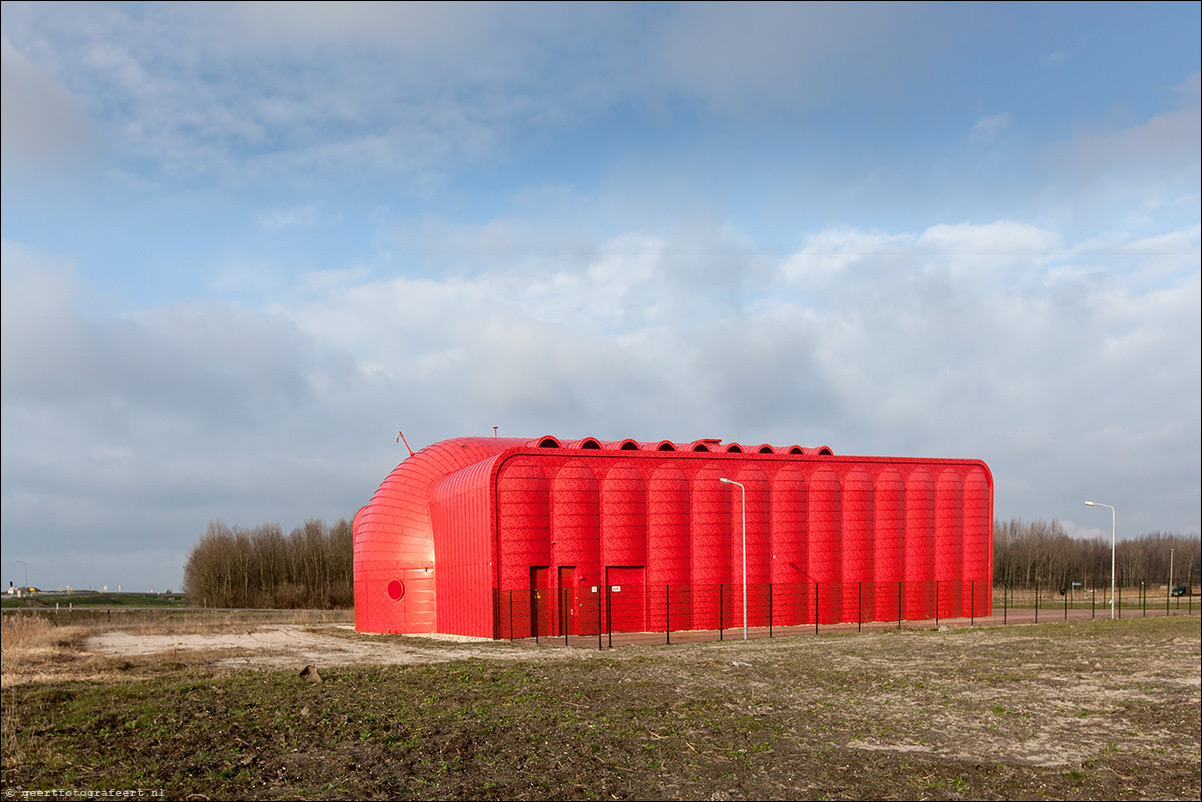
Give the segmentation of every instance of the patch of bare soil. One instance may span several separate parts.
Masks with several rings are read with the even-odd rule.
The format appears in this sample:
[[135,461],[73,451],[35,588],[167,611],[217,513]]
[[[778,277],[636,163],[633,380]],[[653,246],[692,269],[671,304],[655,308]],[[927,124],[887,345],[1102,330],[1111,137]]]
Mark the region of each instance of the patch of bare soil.
[[158,655],[193,663],[200,661],[216,667],[289,668],[311,664],[325,666],[400,665],[474,659],[540,659],[546,656],[531,648],[485,639],[451,636],[388,636],[357,633],[351,624],[322,625],[283,624],[262,627],[243,632],[152,634],[113,630],[89,637],[82,643],[85,651],[116,658],[143,657]]

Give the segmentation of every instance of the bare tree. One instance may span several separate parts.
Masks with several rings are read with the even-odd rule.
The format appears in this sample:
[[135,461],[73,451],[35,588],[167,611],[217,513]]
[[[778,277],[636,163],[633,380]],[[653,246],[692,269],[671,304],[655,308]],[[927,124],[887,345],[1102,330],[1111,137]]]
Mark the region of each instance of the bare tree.
[[220,521],[211,522],[190,553],[185,568],[185,588],[194,605],[208,607],[273,607],[344,608],[353,606],[353,561],[350,524],[343,518],[330,528],[318,519],[310,519],[285,537],[278,524],[266,523],[252,529],[232,528]]

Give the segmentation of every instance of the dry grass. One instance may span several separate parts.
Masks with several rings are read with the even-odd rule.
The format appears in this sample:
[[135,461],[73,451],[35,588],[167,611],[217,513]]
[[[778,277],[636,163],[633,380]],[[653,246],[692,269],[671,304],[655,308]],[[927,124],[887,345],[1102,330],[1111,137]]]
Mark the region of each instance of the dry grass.
[[131,678],[131,669],[139,668],[144,675],[149,664],[162,670],[202,663],[212,656],[197,652],[180,653],[150,659],[109,657],[88,651],[84,645],[89,638],[107,631],[119,630],[139,636],[251,632],[268,623],[319,624],[351,620],[348,611],[213,611],[201,610],[162,611],[146,610],[115,611],[84,611],[4,614],[0,622],[2,645],[0,652],[0,688],[20,684],[71,681],[121,681]]
[[14,615],[5,615],[0,623],[0,641],[3,645],[3,650],[6,656],[10,649],[24,649],[38,645],[45,641],[48,634],[52,628],[51,624],[44,617],[34,614],[18,613]]
[[0,651],[0,686],[6,687],[14,683],[54,681],[89,678],[95,675],[99,668],[80,645],[90,631],[88,627],[73,625],[58,626],[47,617],[35,614],[20,613],[4,616],[0,625],[2,644]]

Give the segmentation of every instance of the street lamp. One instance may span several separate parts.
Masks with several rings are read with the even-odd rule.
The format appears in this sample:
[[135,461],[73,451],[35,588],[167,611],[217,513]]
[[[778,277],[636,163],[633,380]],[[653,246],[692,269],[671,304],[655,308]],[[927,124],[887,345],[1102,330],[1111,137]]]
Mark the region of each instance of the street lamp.
[[1086,500],[1085,504],[1089,506],[1099,506],[1111,509],[1112,515],[1112,588],[1110,603],[1111,609],[1111,618],[1114,619],[1115,615],[1115,611],[1114,607],[1115,603],[1115,508],[1109,505]]
[[720,483],[738,485],[742,492],[742,532],[743,594],[744,641],[748,638],[747,580],[746,545],[747,530],[746,525],[746,492],[744,484],[725,478],[720,478]]

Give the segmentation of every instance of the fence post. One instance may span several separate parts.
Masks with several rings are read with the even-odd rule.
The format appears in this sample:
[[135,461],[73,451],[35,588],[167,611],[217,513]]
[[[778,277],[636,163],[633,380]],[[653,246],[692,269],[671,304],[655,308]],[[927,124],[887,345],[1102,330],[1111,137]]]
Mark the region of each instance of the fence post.
[[1122,613],[1121,604],[1121,583],[1117,588],[1117,599],[1112,598],[1112,604],[1117,612],[1117,618],[1121,619],[1121,611]]
[[1067,592],[1064,597],[1064,620],[1067,621],[1068,601],[1068,597]]
[[[600,651],[603,647],[602,642],[602,602],[601,600],[602,594],[599,592],[597,593],[598,631],[598,648]],[[598,586],[598,591],[601,589]]]
[[511,643],[514,639],[513,626],[513,603],[512,599],[513,591],[511,588],[509,591],[509,633]]
[[670,644],[670,584],[665,583],[665,625],[666,643]]
[[1003,585],[1003,623],[1005,626],[1008,622],[1008,585]]
[[561,625],[563,629],[565,647],[568,646],[568,628],[569,619],[567,601],[569,588],[561,588],[560,595],[560,605],[559,616],[561,620]]
[[937,579],[935,582],[935,617],[936,629],[939,625],[939,582]]
[[899,579],[898,584],[898,628],[900,631],[903,614],[903,581]]
[[858,584],[858,599],[857,622],[857,631],[862,632],[862,580]]
[[1141,604],[1143,613],[1143,617],[1146,617],[1147,603],[1147,591],[1145,582],[1141,581],[1140,585],[1141,597],[1142,597]]
[[769,630],[770,638],[773,638],[773,586],[770,582],[768,586],[769,594]]
[[535,639],[537,645],[539,642],[539,627],[538,604],[540,594],[538,589],[534,588],[531,593],[533,605],[533,626]]
[[722,584],[719,584],[719,631],[720,641],[723,640],[724,620],[724,596]]
[[818,635],[818,629],[820,609],[819,600],[819,583],[815,580],[815,634]]
[[1035,582],[1035,623],[1038,623],[1039,601],[1039,590],[1038,579]]
[[1091,589],[1091,621],[1096,617],[1096,587]]
[[[608,578],[605,586],[606,600],[605,608],[606,616],[606,625],[608,640],[608,646],[612,649],[612,600],[611,587],[608,583]],[[647,613],[645,607],[644,626],[646,625],[645,619]]]
[[970,627],[975,625],[975,580],[970,580]]

